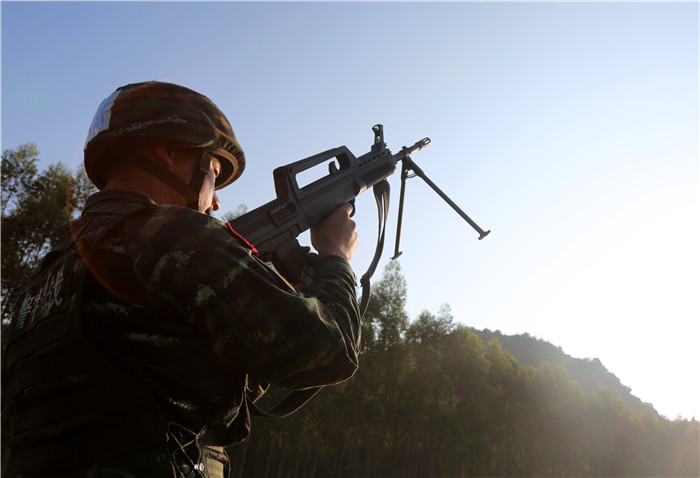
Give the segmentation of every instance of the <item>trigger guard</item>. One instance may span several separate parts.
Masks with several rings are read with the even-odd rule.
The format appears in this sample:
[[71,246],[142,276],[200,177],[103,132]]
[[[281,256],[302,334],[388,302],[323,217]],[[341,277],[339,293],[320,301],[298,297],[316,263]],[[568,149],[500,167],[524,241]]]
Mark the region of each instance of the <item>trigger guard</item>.
[[354,198],[347,202],[352,206],[352,210],[349,216],[349,217],[353,217],[356,211],[355,203],[355,199]]

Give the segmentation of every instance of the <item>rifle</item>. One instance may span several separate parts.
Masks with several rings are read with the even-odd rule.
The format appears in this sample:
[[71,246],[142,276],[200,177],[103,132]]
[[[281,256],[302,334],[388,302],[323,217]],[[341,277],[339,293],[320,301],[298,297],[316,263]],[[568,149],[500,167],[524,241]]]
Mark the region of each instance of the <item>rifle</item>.
[[[369,280],[376,268],[382,253],[389,200],[389,184],[386,178],[396,172],[397,162],[402,161],[400,198],[394,260],[400,255],[400,242],[406,182],[409,177],[419,176],[479,233],[479,241],[491,232],[484,231],[426,176],[424,172],[411,160],[410,156],[430,144],[430,139],[426,137],[409,147],[404,147],[394,155],[385,145],[382,124],[373,125],[374,142],[369,152],[357,158],[344,146],[328,150],[299,161],[274,169],[273,174],[277,198],[227,223],[228,227],[255,247],[260,258],[271,263],[292,284],[312,282],[311,263],[306,249],[302,248],[297,239],[299,235],[321,221],[338,207],[347,202],[353,203],[359,194],[372,187],[377,201],[379,217],[379,233],[374,257],[367,271],[360,280],[363,290],[360,310],[363,316],[369,301]],[[251,400],[247,400],[250,412],[257,416],[281,418],[295,412],[313,397],[322,387],[293,391],[269,411],[262,411]],[[300,188],[297,175],[332,158],[327,175]]]
[[[389,197],[389,185],[386,178],[397,171],[397,162],[402,162],[400,199],[394,260],[400,255],[400,243],[406,180],[410,177],[419,176],[479,233],[479,241],[491,232],[484,231],[424,174],[409,156],[430,144],[430,139],[426,137],[409,147],[404,147],[394,155],[385,145],[382,124],[373,125],[374,142],[369,152],[357,158],[344,145],[274,169],[273,174],[277,198],[231,221],[228,226],[252,244],[257,250],[260,258],[273,264],[280,274],[293,284],[311,282],[311,264],[306,250],[300,246],[297,237],[302,233],[321,221],[338,207],[347,202],[354,204],[354,198],[372,186],[377,200],[380,225],[377,248],[372,264],[360,281],[363,288],[363,312],[366,307],[365,289],[369,289],[369,280],[381,256]],[[328,174],[302,187],[297,183],[297,175],[332,158]]]

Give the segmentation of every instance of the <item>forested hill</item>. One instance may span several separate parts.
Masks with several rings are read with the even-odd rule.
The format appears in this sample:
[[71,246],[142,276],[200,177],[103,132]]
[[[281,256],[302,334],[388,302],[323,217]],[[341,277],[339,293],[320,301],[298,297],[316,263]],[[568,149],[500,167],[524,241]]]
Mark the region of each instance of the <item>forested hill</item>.
[[617,396],[622,399],[627,407],[637,415],[641,416],[648,412],[659,414],[651,404],[643,402],[640,398],[633,395],[630,388],[622,384],[619,378],[608,370],[598,358],[575,358],[565,353],[562,348],[528,334],[506,335],[497,330],[493,331],[488,329],[478,330],[472,328],[471,331],[479,336],[485,345],[493,338],[498,339],[503,350],[508,352],[512,355],[524,366],[533,365],[536,369],[543,363],[548,363],[555,368],[561,364],[565,367],[570,378],[577,381],[583,391],[589,393],[595,393],[601,388],[614,390]]
[[[621,397],[642,405],[599,361],[573,359],[555,346],[528,336],[509,337],[493,332],[477,332],[455,321],[448,306],[444,306],[435,314],[425,310],[411,322],[406,313],[406,284],[397,262],[391,262],[373,289],[373,296],[363,320],[360,368],[351,380],[326,388],[300,411],[282,420],[253,419],[249,441],[229,449],[233,477],[288,478],[459,478],[488,476],[679,477],[699,476],[700,425],[697,420],[669,420],[649,408],[639,415]],[[268,392],[259,405],[264,409],[274,404]]]

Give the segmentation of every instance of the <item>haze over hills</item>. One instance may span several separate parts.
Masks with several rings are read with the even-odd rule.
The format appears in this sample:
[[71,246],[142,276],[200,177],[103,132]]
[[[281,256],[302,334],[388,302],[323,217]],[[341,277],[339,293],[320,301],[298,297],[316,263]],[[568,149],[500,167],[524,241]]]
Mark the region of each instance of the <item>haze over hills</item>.
[[526,333],[517,335],[504,335],[499,330],[493,331],[488,329],[478,330],[472,328],[471,330],[480,337],[485,345],[494,337],[500,342],[502,349],[507,351],[517,359],[524,366],[532,365],[537,369],[542,363],[547,362],[553,367],[563,364],[567,371],[570,378],[577,381],[582,390],[589,393],[594,393],[601,387],[613,389],[631,411],[640,416],[648,412],[659,415],[652,405],[633,395],[630,388],[621,383],[618,377],[608,370],[598,358],[574,358],[564,352],[561,348],[541,339],[533,337]]

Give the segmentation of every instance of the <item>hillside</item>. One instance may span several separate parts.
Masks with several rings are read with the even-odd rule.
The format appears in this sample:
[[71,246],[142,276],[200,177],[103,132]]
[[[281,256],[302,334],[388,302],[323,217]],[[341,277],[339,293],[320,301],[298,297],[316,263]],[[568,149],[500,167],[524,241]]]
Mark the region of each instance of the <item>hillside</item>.
[[[478,333],[450,322],[450,316],[425,313],[405,328],[405,334],[393,334],[392,326],[401,323],[387,315],[371,317],[363,330],[366,340],[360,368],[352,379],[326,389],[300,411],[281,421],[253,419],[253,431],[248,442],[228,449],[234,467],[231,477],[346,478],[366,477],[397,478],[448,478],[478,476],[619,477],[698,477],[698,443],[700,429],[697,420],[671,420],[650,411],[639,415],[628,407],[620,395],[643,411],[645,406],[596,360],[573,359],[555,346],[528,336],[507,337],[495,332]],[[264,396],[260,404],[264,410],[276,401]],[[550,363],[537,368],[523,365],[514,355],[531,364]],[[594,392],[587,393],[572,377],[576,377]]]
[[497,338],[501,345],[502,349],[507,351],[517,359],[524,366],[532,365],[537,369],[544,361],[555,367],[561,364],[565,366],[570,378],[576,380],[584,392],[595,393],[602,387],[613,390],[637,416],[641,416],[648,411],[658,416],[658,413],[651,404],[644,402],[632,394],[630,388],[622,384],[618,377],[612,373],[596,358],[575,358],[565,353],[561,348],[541,339],[533,337],[528,334],[510,335],[505,335],[498,331],[470,329],[479,336],[485,345],[493,338]]

